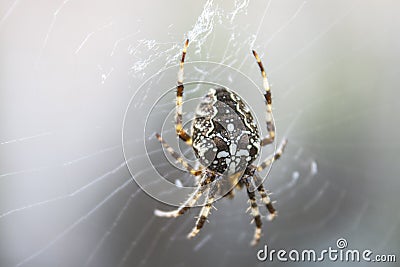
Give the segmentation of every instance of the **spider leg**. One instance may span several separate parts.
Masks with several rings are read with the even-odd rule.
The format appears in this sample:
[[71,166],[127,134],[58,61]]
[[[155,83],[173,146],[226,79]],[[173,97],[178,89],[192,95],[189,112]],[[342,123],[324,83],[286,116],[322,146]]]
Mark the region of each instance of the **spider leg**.
[[206,198],[206,204],[203,206],[201,210],[195,226],[192,230],[187,236],[188,239],[195,237],[199,232],[203,226],[207,219],[210,213],[214,199],[216,191],[216,186],[211,186],[211,187]]
[[182,122],[182,100],[184,88],[183,83],[183,78],[184,62],[188,45],[189,44],[189,40],[187,39],[184,46],[182,53],[179,70],[178,73],[177,89],[176,108],[176,132],[179,137],[189,145],[192,145],[192,140],[190,135],[183,129]]
[[183,214],[192,207],[204,192],[207,188],[208,181],[206,176],[204,176],[202,180],[202,183],[198,185],[196,189],[190,196],[178,209],[170,211],[163,211],[156,209],[154,212],[155,215],[159,217],[166,217],[170,218],[173,217],[177,217]]
[[258,166],[256,168],[259,172],[263,170],[269,166],[276,160],[280,158],[280,157],[283,153],[287,143],[287,139],[284,139],[281,143],[279,147],[275,153],[275,154],[269,157],[265,160]]
[[272,99],[270,87],[267,77],[267,76],[262,63],[257,53],[253,49],[253,54],[256,59],[260,69],[263,79],[263,86],[265,90],[264,96],[266,101],[267,107],[267,117],[266,121],[268,133],[268,136],[264,138],[261,142],[261,145],[264,146],[270,144],[274,141],[275,137],[275,126],[272,119]]
[[197,170],[195,169],[178,154],[165,140],[164,141],[160,135],[161,134],[156,133],[156,137],[165,148],[178,162],[182,164],[184,168],[186,168],[192,175],[197,176],[201,174],[202,172],[202,170],[201,169]]
[[[270,213],[268,217],[269,220],[273,220],[277,215],[277,211],[276,210],[273,206],[271,200],[265,189],[262,182],[257,187],[258,192],[259,192],[263,203],[265,204],[268,211]],[[262,179],[256,174],[255,173],[254,178],[256,181]]]
[[244,178],[244,182],[246,186],[247,192],[250,202],[251,212],[256,225],[256,229],[255,230],[253,239],[251,243],[252,246],[255,246],[259,241],[261,237],[262,231],[262,223],[260,214],[258,206],[256,200],[255,195],[255,191],[251,190],[251,186],[250,182],[248,178]]

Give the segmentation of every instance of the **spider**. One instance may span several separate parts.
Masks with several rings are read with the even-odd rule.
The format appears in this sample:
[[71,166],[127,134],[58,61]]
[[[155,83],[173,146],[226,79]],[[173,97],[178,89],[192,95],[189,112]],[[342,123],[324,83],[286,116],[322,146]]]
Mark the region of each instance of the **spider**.
[[192,147],[195,155],[200,163],[199,169],[195,169],[188,163],[163,140],[157,132],[156,137],[170,154],[192,175],[198,178],[196,189],[180,207],[172,211],[165,211],[155,210],[155,215],[162,217],[178,217],[194,206],[198,199],[207,192],[204,205],[201,210],[194,228],[186,237],[191,238],[197,235],[207,219],[213,204],[219,185],[216,181],[220,181],[224,177],[228,177],[233,185],[224,196],[234,198],[234,189],[246,187],[252,215],[256,227],[251,245],[256,245],[260,240],[262,233],[262,223],[255,192],[255,182],[259,180],[259,184],[256,188],[269,213],[267,217],[270,221],[275,218],[277,214],[257,172],[261,171],[272,164],[275,160],[279,159],[285,148],[288,140],[284,139],[274,155],[270,156],[258,166],[252,164],[259,155],[261,148],[274,142],[275,136],[275,128],[272,118],[272,102],[271,91],[263,65],[256,51],[252,51],[260,69],[263,79],[264,95],[267,107],[267,117],[266,124],[268,132],[267,137],[261,139],[256,123],[250,110],[237,94],[231,90],[223,87],[211,88],[197,107],[196,114],[192,124],[191,135],[186,132],[182,125],[182,100],[184,88],[183,79],[184,61],[190,40],[186,40],[183,50],[178,73],[175,123],[176,133],[187,145]]

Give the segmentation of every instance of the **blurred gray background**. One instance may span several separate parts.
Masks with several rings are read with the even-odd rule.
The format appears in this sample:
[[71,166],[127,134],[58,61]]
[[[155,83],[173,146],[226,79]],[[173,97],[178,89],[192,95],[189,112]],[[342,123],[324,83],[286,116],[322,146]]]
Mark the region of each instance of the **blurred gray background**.
[[[376,254],[396,254],[399,262],[400,234],[400,216],[398,208],[400,134],[398,77],[400,73],[400,2],[393,1],[300,1],[145,1],[36,1],[2,0],[0,7],[0,266],[266,266],[279,266],[279,262],[258,262],[256,252],[266,244],[272,249],[324,249],[334,247],[338,238],[346,238],[350,249],[370,249]],[[150,110],[146,109],[153,97],[160,96],[175,85],[176,75],[163,76],[169,83],[157,80],[130,102],[138,88],[150,77],[159,71],[176,65],[184,39],[191,38],[187,61],[214,61],[237,68],[262,87],[259,71],[250,51],[255,48],[262,58],[272,85],[278,141],[285,135],[290,139],[285,155],[273,167],[264,185],[273,193],[280,216],[273,222],[264,221],[264,235],[256,249],[249,246],[253,233],[245,191],[238,192],[234,200],[223,199],[216,203],[216,209],[197,238],[187,241],[186,236],[195,223],[196,209],[177,219],[156,218],[153,214],[155,208],[169,210],[173,208],[158,202],[143,192],[132,179],[125,160],[122,147],[123,119],[129,103],[144,109],[134,114],[138,122],[144,122]],[[159,154],[155,163],[168,179],[184,181],[191,178],[170,165],[149,131],[129,138],[131,142],[147,146],[152,155]],[[262,97],[254,88],[249,89],[238,86],[237,90],[253,107],[264,129]],[[173,123],[165,117],[174,105],[174,93],[166,95],[164,112],[153,113],[151,125],[166,123],[166,129],[172,129]],[[216,69],[205,70],[188,67],[187,79],[214,81],[222,77]],[[151,166],[139,165],[147,155],[131,150],[131,163],[144,170],[137,175],[145,179]],[[185,97],[202,95],[207,89],[187,89]],[[363,264],[326,261],[317,265],[329,266]],[[394,263],[379,264],[375,266],[398,266]],[[187,110],[185,120],[189,120],[192,110]],[[237,84],[233,75],[230,86]],[[307,266],[311,263],[294,263]]]

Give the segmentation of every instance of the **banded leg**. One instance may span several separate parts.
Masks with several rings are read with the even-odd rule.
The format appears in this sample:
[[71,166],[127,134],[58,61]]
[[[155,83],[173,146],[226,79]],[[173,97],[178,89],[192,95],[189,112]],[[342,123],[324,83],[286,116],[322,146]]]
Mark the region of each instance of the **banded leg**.
[[263,170],[269,166],[276,160],[280,158],[283,153],[285,148],[287,144],[287,139],[284,139],[281,143],[279,147],[273,156],[269,157],[265,160],[257,167],[256,167],[259,172]]
[[[267,210],[268,210],[269,214],[267,218],[271,221],[277,216],[277,212],[275,208],[273,206],[271,200],[264,187],[262,182],[258,185],[257,189],[260,194],[262,201],[266,206]],[[254,178],[257,181],[261,181],[260,177],[257,176],[259,175],[255,175]]]
[[214,198],[216,190],[215,186],[212,186],[210,189],[206,199],[206,203],[202,208],[201,210],[195,226],[192,230],[188,235],[187,238],[192,238],[196,236],[199,232],[203,226],[207,219],[210,213],[211,208],[214,201]]
[[189,44],[189,40],[187,39],[184,46],[182,53],[182,56],[178,73],[177,89],[176,108],[176,132],[179,137],[189,145],[193,144],[192,143],[192,140],[189,134],[183,129],[182,120],[182,100],[184,87],[183,84],[183,78],[184,62],[188,45]]
[[256,200],[255,195],[255,191],[250,189],[251,185],[248,179],[246,177],[245,179],[245,183],[247,190],[247,192],[250,202],[251,211],[256,227],[254,234],[253,241],[252,239],[251,245],[254,246],[258,243],[261,237],[262,231],[262,223],[260,214],[258,206]]
[[156,209],[154,212],[155,215],[161,217],[166,217],[170,218],[173,217],[177,217],[183,214],[193,206],[204,192],[207,188],[207,181],[205,176],[202,180],[202,182],[190,196],[178,209],[171,211],[163,211]]
[[182,164],[184,168],[188,170],[192,175],[197,176],[201,174],[202,172],[202,170],[201,169],[197,170],[195,169],[188,163],[176,152],[174,150],[165,140],[164,141],[160,135],[161,134],[156,133],[156,136],[157,138],[160,142],[171,155],[173,157],[180,163]]
[[261,141],[261,145],[264,146],[269,144],[273,142],[275,138],[275,126],[272,119],[272,99],[271,92],[268,80],[262,63],[257,53],[253,49],[253,54],[256,59],[260,69],[263,79],[263,86],[265,90],[264,96],[266,101],[267,107],[267,117],[266,121],[268,133],[268,136]]

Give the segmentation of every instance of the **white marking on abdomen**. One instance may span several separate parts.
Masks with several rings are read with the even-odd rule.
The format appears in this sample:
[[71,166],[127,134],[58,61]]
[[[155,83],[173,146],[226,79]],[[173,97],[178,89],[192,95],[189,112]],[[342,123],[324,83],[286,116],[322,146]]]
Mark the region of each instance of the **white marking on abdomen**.
[[220,158],[229,156],[229,153],[225,151],[221,151],[217,154],[217,158]]
[[230,154],[232,155],[235,155],[236,154],[237,146],[237,145],[233,143],[229,146],[230,150]]
[[249,151],[244,149],[239,150],[236,154],[236,156],[240,157],[241,156],[248,156],[249,155]]

